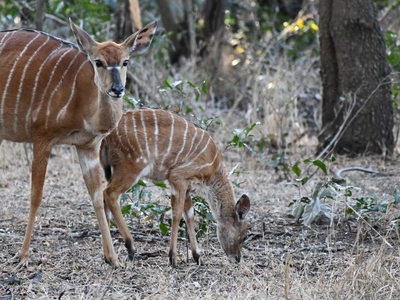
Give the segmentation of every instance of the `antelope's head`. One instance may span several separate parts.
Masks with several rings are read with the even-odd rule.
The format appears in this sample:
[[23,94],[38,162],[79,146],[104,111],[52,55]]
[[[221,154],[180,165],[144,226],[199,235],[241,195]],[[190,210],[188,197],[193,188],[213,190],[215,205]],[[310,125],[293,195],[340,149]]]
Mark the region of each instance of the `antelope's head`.
[[223,249],[229,258],[237,262],[240,262],[241,256],[241,250],[245,239],[250,228],[250,225],[245,218],[250,209],[250,198],[246,195],[242,195],[235,205],[235,215],[232,220],[221,220],[218,225],[217,230],[218,238],[221,245]]
[[88,57],[94,68],[94,81],[101,93],[107,94],[110,98],[117,99],[121,98],[125,92],[125,88],[127,72],[127,68],[130,56],[144,53],[149,48],[158,23],[153,22],[130,36],[122,43],[118,44],[112,41],[108,41],[100,43],[96,42],[87,32],[80,28],[70,21],[71,28],[76,38],[77,44],[83,51],[87,53]]

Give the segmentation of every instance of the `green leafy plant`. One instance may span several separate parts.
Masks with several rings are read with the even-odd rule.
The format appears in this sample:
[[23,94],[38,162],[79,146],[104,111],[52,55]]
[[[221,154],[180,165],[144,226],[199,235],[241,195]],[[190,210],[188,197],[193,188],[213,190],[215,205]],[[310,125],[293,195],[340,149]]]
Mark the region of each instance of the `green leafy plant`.
[[260,124],[260,122],[256,122],[252,124],[247,128],[245,129],[234,129],[233,133],[233,137],[230,143],[226,146],[225,150],[235,147],[239,148],[244,147],[250,151],[251,152],[255,154],[258,153],[249,145],[249,141],[253,141],[253,135],[250,134],[251,132],[256,126]]

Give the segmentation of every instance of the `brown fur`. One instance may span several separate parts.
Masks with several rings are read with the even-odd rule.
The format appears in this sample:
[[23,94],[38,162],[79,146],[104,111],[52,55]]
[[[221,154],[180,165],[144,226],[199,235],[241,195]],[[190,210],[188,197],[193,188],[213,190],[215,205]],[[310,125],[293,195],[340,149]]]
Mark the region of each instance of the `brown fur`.
[[[30,241],[37,212],[42,200],[43,188],[48,160],[52,147],[57,144],[68,144],[75,145],[88,191],[92,199],[103,240],[103,248],[106,261],[115,266],[119,265],[112,243],[105,216],[102,192],[102,173],[98,156],[102,138],[115,128],[122,114],[122,95],[126,79],[126,69],[123,64],[131,54],[143,52],[147,47],[138,46],[137,39],[146,40],[149,44],[156,27],[155,23],[148,25],[146,34],[140,31],[128,37],[121,45],[111,42],[97,43],[84,31],[71,22],[71,27],[76,37],[79,47],[44,33],[31,30],[19,30],[0,32],[0,141],[4,139],[16,142],[33,142],[33,153],[30,212],[24,240],[20,253],[20,265],[28,265]],[[118,72],[107,69],[107,67],[118,67]],[[103,62],[103,66],[96,66],[97,59]]]
[[101,149],[101,160],[110,181],[104,193],[105,202],[111,211],[128,248],[129,254],[133,253],[133,239],[122,216],[117,200],[122,194],[143,177],[158,181],[163,180],[168,180],[171,186],[171,203],[173,215],[170,249],[170,263],[176,267],[176,255],[178,226],[182,215],[186,220],[193,256],[198,263],[200,254],[197,244],[194,228],[194,217],[192,203],[189,193],[192,189],[196,189],[206,197],[218,226],[218,236],[222,247],[228,256],[240,262],[242,245],[249,226],[244,218],[250,208],[250,199],[244,194],[239,201],[235,202],[233,188],[228,178],[224,168],[221,155],[210,135],[205,131],[195,126],[184,118],[163,110],[141,109],[124,113],[117,128],[108,136],[104,139]]

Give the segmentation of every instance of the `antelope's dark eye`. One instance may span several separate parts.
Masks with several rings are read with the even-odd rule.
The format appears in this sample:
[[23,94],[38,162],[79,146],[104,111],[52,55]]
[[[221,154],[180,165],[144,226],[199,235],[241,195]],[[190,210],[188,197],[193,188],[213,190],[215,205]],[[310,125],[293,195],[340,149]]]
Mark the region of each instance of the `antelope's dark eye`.
[[123,63],[123,66],[127,66],[129,64],[129,60],[125,60]]
[[103,65],[103,63],[98,59],[94,61],[96,62],[95,63],[98,68],[102,67]]

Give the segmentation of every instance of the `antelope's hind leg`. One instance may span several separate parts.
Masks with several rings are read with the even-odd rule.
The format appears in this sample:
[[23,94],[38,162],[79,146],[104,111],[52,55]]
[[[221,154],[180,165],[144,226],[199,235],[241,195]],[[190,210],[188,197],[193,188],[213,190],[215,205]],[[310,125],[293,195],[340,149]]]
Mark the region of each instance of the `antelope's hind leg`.
[[194,210],[192,200],[189,191],[187,191],[185,200],[183,216],[185,220],[188,232],[193,258],[196,262],[197,264],[201,265],[202,263],[200,259],[200,249],[199,249],[196,237],[195,229],[194,216]]
[[121,267],[119,262],[113,246],[110,232],[108,222],[106,217],[103,196],[103,186],[102,188],[103,171],[100,164],[99,155],[99,145],[95,145],[90,148],[83,148],[76,146],[77,151],[80,164],[85,183],[88,191],[92,200],[101,233],[105,261],[115,267]]
[[24,266],[28,266],[29,256],[29,251],[32,233],[33,233],[33,228],[37,213],[42,201],[43,193],[43,189],[47,167],[48,159],[50,155],[51,151],[51,145],[44,143],[34,143],[33,150],[32,172],[31,175],[31,200],[28,221],[25,234],[23,245],[19,254],[20,260],[18,267]]

